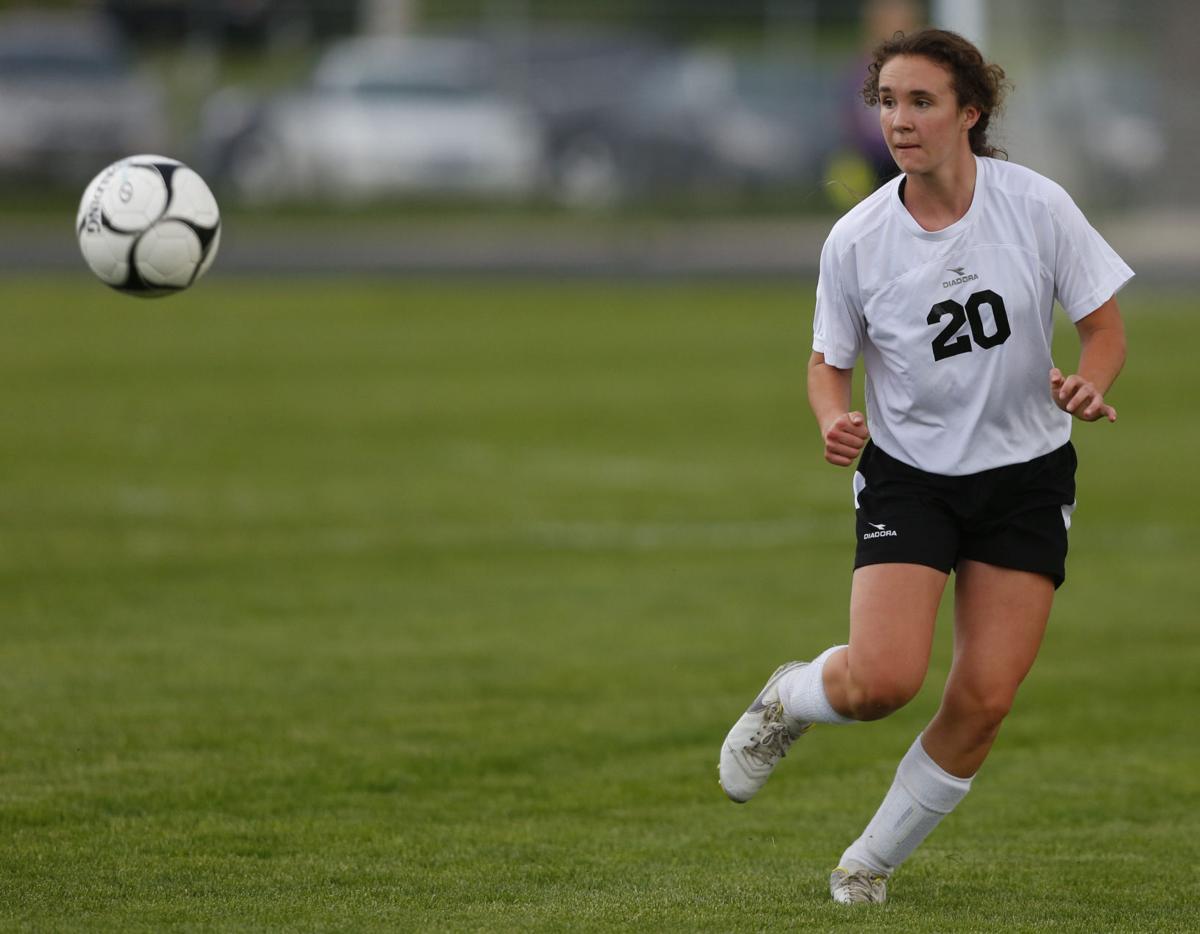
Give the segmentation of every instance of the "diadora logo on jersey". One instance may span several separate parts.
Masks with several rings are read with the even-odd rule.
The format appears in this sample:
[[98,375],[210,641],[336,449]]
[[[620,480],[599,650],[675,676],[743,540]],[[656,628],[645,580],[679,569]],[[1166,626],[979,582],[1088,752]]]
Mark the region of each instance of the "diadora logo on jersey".
[[866,523],[877,531],[864,533],[863,540],[875,539],[885,537],[898,537],[898,532],[887,528],[885,524],[879,524],[868,522]]
[[979,278],[977,274],[966,272],[965,267],[948,267],[947,271],[953,273],[955,277],[942,283],[942,288],[947,288],[975,280]]

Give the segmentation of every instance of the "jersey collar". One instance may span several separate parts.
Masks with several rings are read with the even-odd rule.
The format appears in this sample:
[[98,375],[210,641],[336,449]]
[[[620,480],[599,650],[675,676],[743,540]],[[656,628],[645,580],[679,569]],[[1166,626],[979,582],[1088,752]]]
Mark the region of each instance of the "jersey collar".
[[935,231],[928,231],[921,227],[908,211],[900,198],[900,186],[903,175],[892,183],[894,187],[889,201],[903,228],[913,235],[923,240],[932,241],[948,240],[960,234],[972,224],[981,211],[987,179],[986,159],[974,157],[976,162],[976,180],[971,204],[964,215],[948,227]]

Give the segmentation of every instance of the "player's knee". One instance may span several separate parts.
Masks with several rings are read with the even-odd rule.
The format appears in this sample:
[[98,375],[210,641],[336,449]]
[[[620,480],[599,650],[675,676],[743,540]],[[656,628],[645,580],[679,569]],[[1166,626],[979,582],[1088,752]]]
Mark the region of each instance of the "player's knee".
[[851,686],[848,695],[851,716],[858,720],[875,720],[883,718],[901,708],[911,700],[919,690],[921,685],[919,679],[881,675],[864,679],[858,682],[851,680]]
[[1010,697],[988,698],[981,702],[974,712],[975,721],[980,731],[990,734],[997,732],[1011,709],[1012,701]]
[[1010,691],[994,691],[950,698],[945,705],[953,717],[965,726],[977,732],[982,736],[993,736],[998,730],[1011,709],[1014,698]]

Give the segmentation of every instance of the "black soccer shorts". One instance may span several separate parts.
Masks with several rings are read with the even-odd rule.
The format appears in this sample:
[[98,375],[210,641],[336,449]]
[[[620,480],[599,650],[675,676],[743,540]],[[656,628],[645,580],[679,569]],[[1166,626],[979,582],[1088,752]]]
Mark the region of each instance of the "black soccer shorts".
[[893,458],[869,441],[863,450],[854,480],[857,548],[854,568],[883,563],[916,563],[949,573],[961,560],[968,559],[1049,576],[1057,589],[1064,581],[1070,517],[1075,503],[1076,452],[1070,443],[1030,461],[962,476],[945,476],[922,471]]

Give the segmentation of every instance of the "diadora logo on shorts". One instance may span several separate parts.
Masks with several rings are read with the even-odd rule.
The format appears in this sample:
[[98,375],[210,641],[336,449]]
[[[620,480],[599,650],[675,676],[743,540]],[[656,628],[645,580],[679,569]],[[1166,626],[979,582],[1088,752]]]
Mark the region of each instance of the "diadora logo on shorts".
[[947,288],[975,280],[979,278],[977,274],[966,272],[965,267],[948,267],[947,270],[955,274],[955,277],[942,283],[942,288]]
[[875,539],[885,537],[898,537],[898,533],[896,530],[888,529],[885,524],[879,524],[868,522],[867,524],[877,530],[873,532],[864,533],[863,540]]

